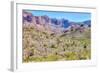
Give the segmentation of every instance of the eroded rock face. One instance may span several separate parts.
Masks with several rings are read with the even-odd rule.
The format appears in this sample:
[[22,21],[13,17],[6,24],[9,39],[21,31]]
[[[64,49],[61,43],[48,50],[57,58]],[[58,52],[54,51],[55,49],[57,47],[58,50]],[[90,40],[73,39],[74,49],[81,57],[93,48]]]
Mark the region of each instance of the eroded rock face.
[[[27,12],[23,11],[23,23],[26,24],[31,25],[27,23],[31,23],[35,25],[36,24],[45,26],[48,25],[53,25],[51,24],[58,26],[66,28],[70,25],[68,25],[68,20],[63,19],[59,20],[55,18],[50,18],[47,16],[46,15],[42,16],[36,16],[32,15],[32,13]],[[26,26],[28,25],[23,25]]]
[[69,31],[73,30],[83,32],[85,28],[86,28],[90,27],[91,23],[91,21],[90,20],[86,21],[85,21],[81,23],[70,22],[69,20],[65,19],[61,18],[63,19],[50,18],[46,15],[42,16],[34,16],[32,13],[23,11],[23,26],[26,27],[32,26],[41,31],[47,29],[45,30],[51,31],[55,33],[62,33],[64,31]]
[[26,22],[24,21],[29,22],[30,22],[31,24],[32,20],[33,15],[32,14],[27,12],[23,12],[23,22]]

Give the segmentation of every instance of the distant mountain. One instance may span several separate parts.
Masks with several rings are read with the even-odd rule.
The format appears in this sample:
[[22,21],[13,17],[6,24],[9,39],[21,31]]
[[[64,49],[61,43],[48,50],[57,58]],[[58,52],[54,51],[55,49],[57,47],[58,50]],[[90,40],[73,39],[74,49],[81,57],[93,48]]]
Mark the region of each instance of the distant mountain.
[[87,20],[82,22],[76,23],[78,22],[71,22],[71,21],[67,19],[65,19],[61,18],[63,19],[51,18],[50,17],[45,15],[41,16],[36,16],[31,13],[27,12],[23,12],[23,26],[27,27],[28,26],[33,26],[38,28],[36,29],[41,29],[39,30],[46,29],[51,30],[55,32],[58,32],[59,29],[60,32],[64,31],[68,32],[69,31],[73,31],[77,30],[78,31],[82,31],[86,28],[91,27],[91,20]]
[[68,28],[70,26],[69,22],[70,21],[66,19],[62,19],[63,26],[64,28]]
[[91,20],[87,20],[83,22],[85,25],[91,26]]

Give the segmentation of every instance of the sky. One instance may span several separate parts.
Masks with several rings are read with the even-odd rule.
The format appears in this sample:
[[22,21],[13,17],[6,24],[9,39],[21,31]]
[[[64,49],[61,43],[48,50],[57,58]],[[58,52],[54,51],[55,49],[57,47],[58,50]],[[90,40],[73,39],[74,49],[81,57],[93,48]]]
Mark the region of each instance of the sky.
[[58,12],[54,11],[49,11],[35,10],[27,10],[25,11],[30,12],[35,16],[41,16],[46,15],[50,17],[50,18],[63,19],[68,19],[69,21],[76,22],[82,22],[87,20],[91,20],[91,13],[77,12],[66,12],[56,11]]

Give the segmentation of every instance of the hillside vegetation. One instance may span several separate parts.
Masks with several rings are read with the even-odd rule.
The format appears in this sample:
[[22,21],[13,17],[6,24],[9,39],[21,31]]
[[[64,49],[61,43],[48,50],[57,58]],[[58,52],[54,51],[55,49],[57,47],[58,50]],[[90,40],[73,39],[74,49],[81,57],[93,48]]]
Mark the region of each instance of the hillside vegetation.
[[91,40],[90,28],[88,28],[84,29],[84,32],[80,32],[79,30],[73,30],[73,29],[67,32],[59,33],[60,34],[54,33],[44,28],[41,30],[36,28],[32,26],[28,27],[24,27],[23,25],[23,62],[34,62],[55,61],[72,60],[84,60],[91,59],[91,42],[90,38]]

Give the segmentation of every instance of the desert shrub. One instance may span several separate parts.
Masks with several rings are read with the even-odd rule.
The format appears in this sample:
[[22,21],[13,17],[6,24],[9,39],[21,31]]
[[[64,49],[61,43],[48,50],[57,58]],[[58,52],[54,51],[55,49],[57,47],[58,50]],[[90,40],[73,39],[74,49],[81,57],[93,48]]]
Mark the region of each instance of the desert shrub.
[[36,61],[37,62],[42,61],[42,58],[40,57],[31,57],[30,56],[29,61]]
[[54,43],[53,45],[52,43],[51,48],[56,48],[57,47]]
[[65,52],[66,60],[78,60],[79,59],[76,53],[77,52],[67,52],[66,54]]
[[57,61],[59,58],[59,56],[55,55],[48,55],[46,59],[46,61]]
[[[87,32],[85,33],[84,31],[84,35],[82,32],[81,35],[85,36],[83,37],[75,37],[73,36],[78,36],[77,34],[73,33],[71,33],[75,30],[72,30],[70,34],[64,34],[60,35],[56,34],[58,35],[54,34],[56,33],[48,34],[50,32],[46,31],[37,31],[37,29],[32,27],[26,27],[28,28],[24,27],[26,28],[23,27],[23,49],[30,51],[31,51],[31,55],[30,53],[27,57],[23,58],[24,63],[25,62],[35,61],[39,62],[38,61],[40,62],[41,61],[55,61],[63,59],[64,60],[77,60],[90,59],[91,57],[91,49],[90,51],[91,47],[90,46],[91,42],[89,36],[91,34],[87,34],[90,33],[90,30],[88,33],[88,30],[86,30]],[[62,58],[60,55],[56,54],[53,54],[51,53],[56,51],[60,51],[59,52],[64,54],[64,55]],[[45,52],[48,51],[48,52],[45,57],[43,57],[42,52],[39,51],[43,51],[44,48],[49,48],[45,50]],[[40,57],[34,57],[38,55],[40,55]],[[35,50],[39,48],[42,48],[38,50]],[[35,53],[33,52],[37,53],[37,54],[33,54]],[[81,51],[78,50],[82,49],[81,50]],[[87,37],[88,35],[88,39]],[[52,52],[49,52],[50,51]]]
[[32,61],[36,62],[49,61],[57,61],[59,58],[59,56],[55,55],[49,55],[46,57],[28,57],[30,58],[23,60],[26,62],[34,62]]
[[80,58],[79,56],[80,61],[82,59],[90,59],[91,57],[91,51],[89,50],[83,50],[81,53]]

